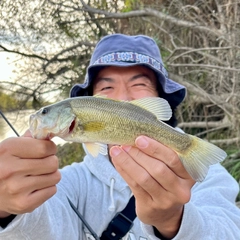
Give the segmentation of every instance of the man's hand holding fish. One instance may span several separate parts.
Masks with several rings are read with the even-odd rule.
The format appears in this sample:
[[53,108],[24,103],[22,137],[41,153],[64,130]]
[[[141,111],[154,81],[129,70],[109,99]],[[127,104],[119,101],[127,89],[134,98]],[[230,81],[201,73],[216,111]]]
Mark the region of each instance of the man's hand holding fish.
[[154,226],[165,236],[170,238],[176,235],[180,225],[183,212],[184,204],[190,200],[191,194],[191,189],[195,182],[187,172],[183,166],[176,153],[169,148],[158,142],[143,136],[141,136],[136,139],[136,147],[119,147],[115,146],[111,148],[112,161],[119,172],[127,182],[136,198],[136,211],[140,219],[145,223]]
[[55,154],[57,149],[55,144],[51,141],[42,141],[32,138],[30,133],[28,130],[24,135],[18,138],[16,137],[4,140],[0,145],[0,164],[1,168],[0,173],[0,196],[1,194],[0,203],[0,218],[6,217],[12,214],[20,214],[30,212],[41,205],[47,200],[55,194],[57,190],[56,185],[60,180],[61,177],[58,168],[58,160]]

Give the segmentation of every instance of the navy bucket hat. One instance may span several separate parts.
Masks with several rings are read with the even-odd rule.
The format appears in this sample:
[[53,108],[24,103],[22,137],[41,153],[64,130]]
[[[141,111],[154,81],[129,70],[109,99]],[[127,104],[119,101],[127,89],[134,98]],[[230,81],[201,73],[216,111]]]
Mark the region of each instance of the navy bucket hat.
[[157,88],[159,96],[167,100],[174,110],[183,100],[186,94],[186,90],[184,86],[168,78],[168,74],[163,64],[159,48],[156,43],[152,38],[142,35],[131,36],[120,34],[113,34],[102,38],[97,44],[93,53],[88,67],[86,76],[83,84],[77,84],[73,86],[70,92],[70,97],[85,96],[92,95],[92,87],[93,81],[98,72],[105,67],[110,66],[114,66],[125,67],[139,65],[147,67],[153,70],[156,74],[158,86]]

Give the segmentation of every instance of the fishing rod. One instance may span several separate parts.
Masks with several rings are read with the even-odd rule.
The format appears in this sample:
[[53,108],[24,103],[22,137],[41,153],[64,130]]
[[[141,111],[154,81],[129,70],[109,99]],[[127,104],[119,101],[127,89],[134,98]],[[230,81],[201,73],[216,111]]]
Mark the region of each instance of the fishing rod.
[[[85,226],[96,240],[100,240],[100,239],[90,226],[84,218],[68,197],[67,198],[69,203],[71,207]],[[13,126],[12,125],[8,120],[1,110],[0,109],[0,113],[3,118],[10,127],[18,137],[20,136]]]
[[11,128],[15,133],[19,138],[19,134],[18,133],[11,124],[2,112],[0,109],[0,113],[3,118]]

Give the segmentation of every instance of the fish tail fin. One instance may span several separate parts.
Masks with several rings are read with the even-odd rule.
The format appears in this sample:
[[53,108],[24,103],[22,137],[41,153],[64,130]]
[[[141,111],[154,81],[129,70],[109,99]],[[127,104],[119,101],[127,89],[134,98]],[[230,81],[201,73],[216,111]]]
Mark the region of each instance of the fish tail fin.
[[210,165],[212,165],[223,161],[227,156],[226,152],[220,148],[215,145],[211,143],[194,136],[190,135],[189,135],[192,139],[192,145],[184,154],[178,153],[181,160],[185,168],[194,180],[199,182],[203,181],[207,174]]

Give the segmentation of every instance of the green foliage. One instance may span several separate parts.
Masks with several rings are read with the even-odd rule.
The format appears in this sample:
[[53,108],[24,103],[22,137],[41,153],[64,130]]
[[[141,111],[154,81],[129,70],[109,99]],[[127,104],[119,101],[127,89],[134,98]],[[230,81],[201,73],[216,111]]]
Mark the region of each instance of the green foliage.
[[9,112],[21,110],[32,109],[32,108],[37,109],[45,105],[49,105],[51,103],[47,101],[46,102],[43,98],[35,99],[34,97],[32,101],[27,100],[29,99],[28,98],[26,99],[20,95],[15,94],[11,95],[4,92],[0,91],[0,110],[3,112]]
[[[228,153],[228,157],[226,159],[222,164],[227,170],[236,180],[239,184],[240,182],[240,152],[238,148],[235,147],[237,146],[231,146],[233,147],[229,147],[226,151]],[[239,192],[237,199],[237,201],[240,201],[240,194]]]
[[6,111],[10,111],[17,110],[19,105],[18,101],[13,97],[2,92],[0,92],[0,107],[1,111],[5,112]]
[[80,143],[66,143],[63,145],[58,145],[57,148],[58,148],[57,155],[60,161],[59,166],[61,168],[67,165],[69,165],[73,163],[74,162],[80,162],[82,161],[85,154],[84,149],[83,151],[82,144]]
[[133,7],[137,1],[135,0],[125,0],[124,3],[124,7],[122,11],[123,12],[129,12],[135,9],[133,8],[135,7]]
[[234,178],[239,181],[240,179],[240,159],[233,159],[235,160],[230,160],[225,163],[225,166]]

